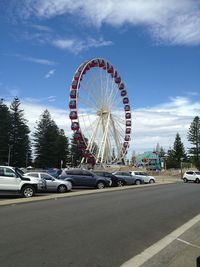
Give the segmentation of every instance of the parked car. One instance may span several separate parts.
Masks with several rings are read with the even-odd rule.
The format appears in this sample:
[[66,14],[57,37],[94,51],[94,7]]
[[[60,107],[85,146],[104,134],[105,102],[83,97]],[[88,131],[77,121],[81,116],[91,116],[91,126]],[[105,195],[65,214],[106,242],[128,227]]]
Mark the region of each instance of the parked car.
[[8,166],[0,166],[0,193],[5,194],[20,194],[24,197],[28,198],[34,196],[37,191],[43,190],[46,188],[46,184],[44,180],[40,179],[37,179],[31,176],[29,176],[23,175],[23,172],[17,168],[12,167]]
[[119,171],[112,173],[119,178],[121,178],[125,180],[127,185],[132,185],[137,184],[135,185],[143,184],[144,182],[143,178],[142,178],[138,176],[134,176],[129,172],[122,171]]
[[47,173],[41,172],[30,172],[25,175],[29,177],[29,176],[34,177],[38,179],[44,179],[46,182],[46,191],[51,192],[56,192],[63,193],[69,191],[71,191],[72,187],[72,186],[71,182],[58,179],[54,178],[54,177]]
[[46,172],[55,178],[57,178],[62,172],[62,170],[60,169],[54,169],[50,168],[46,170]]
[[126,181],[122,178],[120,178],[111,173],[105,171],[101,171],[97,170],[98,171],[94,171],[92,172],[99,176],[105,177],[106,178],[111,179],[112,183],[111,186],[113,187],[122,186],[126,185]]
[[196,183],[200,183],[200,171],[196,171],[188,170],[190,171],[186,171],[183,176],[183,181],[185,182],[192,181]]
[[132,176],[141,177],[144,181],[144,183],[151,183],[149,184],[155,183],[155,177],[153,176],[148,175],[146,172],[140,171],[132,171],[131,174]]
[[99,176],[87,170],[81,169],[66,169],[68,170],[63,170],[61,174],[59,175],[59,179],[60,179],[71,182],[73,187],[81,186],[90,187],[101,189],[107,186],[111,186],[112,180],[105,177]]

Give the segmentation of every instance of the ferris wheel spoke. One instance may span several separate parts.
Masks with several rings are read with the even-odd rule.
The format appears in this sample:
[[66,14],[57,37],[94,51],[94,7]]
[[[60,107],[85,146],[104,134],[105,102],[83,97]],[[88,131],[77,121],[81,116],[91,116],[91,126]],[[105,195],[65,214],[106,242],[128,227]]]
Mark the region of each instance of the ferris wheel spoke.
[[84,132],[87,134],[85,134],[87,138],[90,138],[91,134],[91,131],[96,124],[98,120],[98,118],[94,117],[91,122],[91,116],[93,115],[88,115],[86,116],[81,116],[81,121],[84,126]]
[[117,157],[119,157],[121,152],[122,143],[120,139],[120,134],[115,125],[114,121],[111,119],[112,129],[112,134],[116,144],[117,153]]
[[111,108],[112,106],[112,101],[114,97],[115,99],[115,95],[118,94],[118,88],[116,88],[116,85],[113,78],[111,82],[111,86],[110,89],[111,87],[110,93],[108,97],[108,98],[107,102],[108,100],[108,104]]
[[121,124],[125,125],[126,121],[125,119],[121,119],[123,118],[115,114],[112,114],[114,120],[116,120],[116,121],[121,123]]
[[101,117],[98,117],[95,122],[94,124],[93,122],[93,130],[90,136],[88,143],[87,149],[93,150],[92,149],[92,148],[94,145],[98,130],[99,125],[100,123]]
[[121,95],[119,95],[118,91],[113,98],[111,102],[111,106],[114,108],[119,106],[118,105],[122,102],[122,98]]
[[79,99],[78,99],[80,103],[82,103],[84,106],[89,107],[96,110],[96,105],[92,102],[90,100],[83,98],[79,96]]
[[96,99],[94,93],[92,93],[92,89],[93,90],[91,85],[89,86],[85,85],[87,86],[82,85],[81,91],[82,90],[86,92],[87,92],[87,96],[91,99],[95,106],[99,105],[98,104],[97,101],[97,97]]

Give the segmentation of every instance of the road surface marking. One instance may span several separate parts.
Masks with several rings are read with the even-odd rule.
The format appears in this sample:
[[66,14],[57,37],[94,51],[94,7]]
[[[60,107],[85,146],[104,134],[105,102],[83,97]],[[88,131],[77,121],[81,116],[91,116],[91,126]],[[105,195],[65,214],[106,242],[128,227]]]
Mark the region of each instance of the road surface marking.
[[126,262],[119,267],[138,267],[140,266],[150,259],[159,252],[167,246],[172,242],[174,241],[186,231],[198,222],[200,222],[200,214],[189,220],[189,221],[166,236],[162,239],[157,242],[145,250],[141,253],[135,256],[131,259]]
[[177,239],[177,240],[183,243],[193,247],[198,248],[200,249],[200,246],[196,245],[182,239],[178,238]]

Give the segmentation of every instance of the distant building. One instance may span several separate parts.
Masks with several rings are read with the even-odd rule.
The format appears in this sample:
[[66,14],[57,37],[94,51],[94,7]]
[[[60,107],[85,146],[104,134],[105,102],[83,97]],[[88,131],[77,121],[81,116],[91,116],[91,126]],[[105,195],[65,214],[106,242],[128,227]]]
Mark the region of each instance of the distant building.
[[136,166],[139,167],[143,167],[149,170],[161,170],[161,164],[160,159],[156,152],[145,152],[136,156]]

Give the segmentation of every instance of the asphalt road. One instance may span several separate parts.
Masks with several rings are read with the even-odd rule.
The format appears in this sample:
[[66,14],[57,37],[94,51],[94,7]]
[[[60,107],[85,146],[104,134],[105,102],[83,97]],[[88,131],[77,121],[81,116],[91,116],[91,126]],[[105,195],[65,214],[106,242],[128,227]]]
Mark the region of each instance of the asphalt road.
[[117,267],[132,257],[162,238],[169,233],[196,215],[200,212],[199,198],[200,194],[200,184],[185,184],[179,183],[173,184],[131,189],[121,191],[90,195],[38,202],[0,207],[0,267],[46,266],[93,267]]

